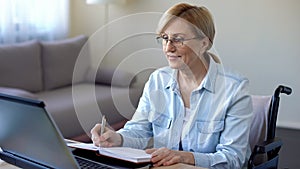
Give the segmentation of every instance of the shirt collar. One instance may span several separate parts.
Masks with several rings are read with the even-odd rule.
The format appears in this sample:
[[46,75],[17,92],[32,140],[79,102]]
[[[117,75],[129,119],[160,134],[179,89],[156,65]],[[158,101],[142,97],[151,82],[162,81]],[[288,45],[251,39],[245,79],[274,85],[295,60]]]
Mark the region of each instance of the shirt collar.
[[174,90],[178,89],[177,77],[178,71],[177,69],[171,69],[170,73],[171,77],[169,81],[165,87],[167,89],[171,89],[172,91],[176,91]]
[[210,57],[209,67],[207,73],[202,82],[198,88],[199,89],[204,88],[209,91],[213,93],[215,92],[215,84],[217,76],[218,68],[218,63],[215,62],[213,58],[212,60]]

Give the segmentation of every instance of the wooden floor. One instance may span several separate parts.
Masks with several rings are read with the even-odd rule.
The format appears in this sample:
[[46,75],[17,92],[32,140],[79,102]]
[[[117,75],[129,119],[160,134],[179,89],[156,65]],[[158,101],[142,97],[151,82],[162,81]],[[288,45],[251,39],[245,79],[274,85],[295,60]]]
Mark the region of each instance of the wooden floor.
[[279,169],[300,169],[300,130],[291,129],[281,128],[277,128],[276,131],[276,135],[282,139],[283,143],[283,145],[280,151],[279,162]]

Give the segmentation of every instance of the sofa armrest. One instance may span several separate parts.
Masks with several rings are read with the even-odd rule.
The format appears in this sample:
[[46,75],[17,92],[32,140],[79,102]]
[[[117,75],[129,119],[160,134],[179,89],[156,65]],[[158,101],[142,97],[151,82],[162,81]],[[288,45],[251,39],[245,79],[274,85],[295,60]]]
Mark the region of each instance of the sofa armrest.
[[119,87],[129,87],[131,83],[135,82],[135,78],[134,74],[127,71],[114,69],[112,68],[101,68],[99,69],[91,69],[88,74],[88,81],[93,82],[97,84],[101,84],[114,86]]

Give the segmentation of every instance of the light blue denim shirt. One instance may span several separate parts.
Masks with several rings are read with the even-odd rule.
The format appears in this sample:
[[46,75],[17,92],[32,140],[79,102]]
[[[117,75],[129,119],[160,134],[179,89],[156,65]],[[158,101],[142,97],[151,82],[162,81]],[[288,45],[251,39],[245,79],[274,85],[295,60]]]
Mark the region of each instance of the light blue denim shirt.
[[185,109],[177,81],[177,70],[166,67],[159,69],[152,73],[145,87],[137,109],[132,119],[122,129],[118,131],[123,137],[123,146],[125,146],[143,149],[150,145],[156,148],[165,147],[175,150],[179,150],[179,143],[182,139],[182,146],[184,151],[188,151],[193,153],[195,160],[195,165],[208,168],[219,168],[238,169],[246,166],[250,153],[250,149],[248,139],[252,113],[252,108],[251,99],[248,90],[248,80],[240,75],[230,70],[226,69],[220,64],[215,63],[211,58],[207,74],[199,87],[192,92],[190,99],[191,118],[183,128],[183,122]]

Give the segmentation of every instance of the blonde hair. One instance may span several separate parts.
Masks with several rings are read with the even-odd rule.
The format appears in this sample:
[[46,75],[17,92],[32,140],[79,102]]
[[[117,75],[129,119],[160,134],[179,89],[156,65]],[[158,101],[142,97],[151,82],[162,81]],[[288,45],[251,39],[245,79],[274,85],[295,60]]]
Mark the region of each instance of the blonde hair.
[[[163,33],[163,32],[168,24],[175,19],[179,17],[180,18],[192,24],[195,28],[195,32],[198,36],[202,37],[206,37],[208,38],[210,43],[207,49],[208,51],[212,46],[214,41],[215,33],[215,28],[213,18],[211,14],[208,9],[204,7],[200,7],[192,5],[185,3],[180,3],[170,8],[164,13],[159,22],[157,29],[157,33],[159,34]],[[216,62],[220,63],[220,61],[217,56],[213,55],[212,57]]]

